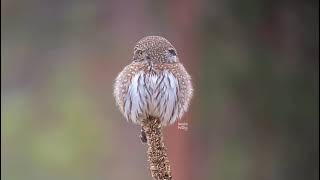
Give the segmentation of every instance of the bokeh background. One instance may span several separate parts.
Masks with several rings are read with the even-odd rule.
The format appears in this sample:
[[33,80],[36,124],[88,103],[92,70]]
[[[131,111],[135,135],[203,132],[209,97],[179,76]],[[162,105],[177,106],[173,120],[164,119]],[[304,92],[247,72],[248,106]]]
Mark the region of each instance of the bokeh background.
[[175,180],[310,180],[319,179],[319,0],[297,1],[277,0],[170,0],[158,1],[136,0],[90,0],[67,1],[55,0],[1,0],[1,177],[5,180],[145,180],[151,179],[146,156],[146,147],[140,143],[138,126],[126,122],[116,107],[112,93],[114,79],[124,66],[130,63],[134,46],[137,40],[148,35],[161,35],[170,40],[176,47],[181,60],[193,78],[195,93],[190,110],[181,121],[188,123],[188,131],[179,130],[176,124],[164,130],[166,142]]

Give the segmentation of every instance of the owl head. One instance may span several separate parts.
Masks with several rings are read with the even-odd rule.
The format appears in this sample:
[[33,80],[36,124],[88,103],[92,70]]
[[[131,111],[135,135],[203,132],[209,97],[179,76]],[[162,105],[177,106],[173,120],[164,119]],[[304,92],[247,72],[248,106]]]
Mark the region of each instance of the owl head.
[[137,62],[141,62],[162,63],[174,63],[179,62],[179,59],[178,59],[176,50],[170,42],[166,39],[162,37],[158,36],[148,36],[139,40],[134,48],[134,50],[133,61]]

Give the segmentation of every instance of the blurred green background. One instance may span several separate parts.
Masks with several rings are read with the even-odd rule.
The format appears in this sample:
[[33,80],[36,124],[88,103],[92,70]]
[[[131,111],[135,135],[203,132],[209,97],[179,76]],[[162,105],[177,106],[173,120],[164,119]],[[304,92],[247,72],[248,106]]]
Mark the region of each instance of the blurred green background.
[[166,0],[162,1],[132,0],[73,0],[69,1],[53,0],[1,0],[1,177],[5,180],[123,180],[127,179],[140,180],[151,179],[146,158],[146,147],[140,143],[138,126],[126,122],[116,107],[112,93],[114,79],[124,66],[130,63],[135,42],[146,35],[160,35],[166,37],[177,48],[180,59],[193,78],[195,93],[190,110],[180,122],[188,122],[188,131],[179,130],[176,124],[165,129],[165,138],[175,180],[310,180],[319,179],[319,0],[298,1],[276,0],[199,0]]

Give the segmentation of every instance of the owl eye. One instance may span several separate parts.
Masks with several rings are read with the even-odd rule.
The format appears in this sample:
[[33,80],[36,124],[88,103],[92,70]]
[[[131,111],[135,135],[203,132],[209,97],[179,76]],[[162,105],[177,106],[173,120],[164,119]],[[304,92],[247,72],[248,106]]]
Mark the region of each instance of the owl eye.
[[143,51],[140,49],[135,49],[134,51],[133,60],[139,62],[137,61],[142,61],[144,59],[143,56]]
[[169,49],[168,51],[171,55],[176,56],[176,51],[173,49]]
[[138,50],[135,50],[134,54],[141,55],[142,55],[142,50],[136,49]]

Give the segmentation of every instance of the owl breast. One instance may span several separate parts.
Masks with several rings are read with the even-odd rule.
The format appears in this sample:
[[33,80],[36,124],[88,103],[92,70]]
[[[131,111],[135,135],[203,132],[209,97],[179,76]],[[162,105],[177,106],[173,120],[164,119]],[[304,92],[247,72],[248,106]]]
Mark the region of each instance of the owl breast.
[[180,109],[178,100],[179,96],[179,86],[178,79],[172,73],[167,70],[158,73],[141,71],[132,77],[131,83],[129,85],[127,94],[124,98],[124,114],[128,120],[132,120],[134,123],[138,123],[149,116],[157,117],[160,118],[163,124],[171,123],[175,122],[179,114]]
[[182,64],[178,63],[162,65],[158,65],[152,68],[146,64],[134,62],[123,69],[116,79],[114,86],[114,95],[118,106],[121,112],[126,118],[127,120],[138,124],[149,116],[152,116],[160,119],[163,125],[175,123],[174,122],[178,119],[187,111],[189,103],[193,93],[193,90],[190,77]]

